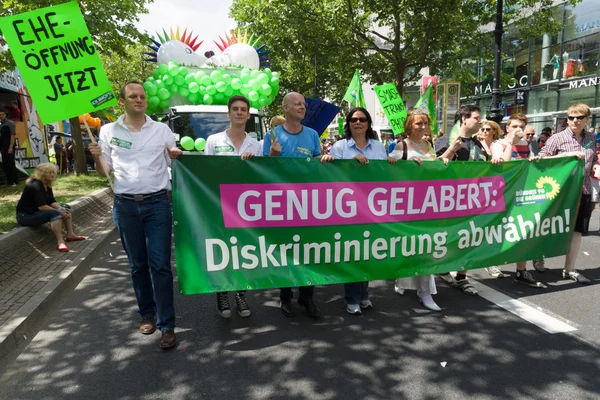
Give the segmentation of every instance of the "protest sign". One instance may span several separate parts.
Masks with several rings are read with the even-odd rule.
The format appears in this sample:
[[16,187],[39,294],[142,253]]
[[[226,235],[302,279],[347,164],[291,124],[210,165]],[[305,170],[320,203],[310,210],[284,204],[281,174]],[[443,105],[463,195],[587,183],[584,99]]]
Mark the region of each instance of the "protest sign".
[[320,135],[322,134],[334,118],[339,112],[340,108],[323,100],[310,98],[305,99],[307,105],[305,117],[301,122],[301,124],[309,127],[315,130]]
[[440,273],[562,255],[568,252],[583,180],[583,162],[572,158],[545,159],[538,162],[516,161],[494,165],[484,162],[454,162],[446,166],[441,162],[424,162],[422,166],[406,161],[391,165],[386,161],[372,160],[364,166],[353,160],[339,160],[325,164],[310,158],[257,158],[244,162],[237,157],[214,157],[185,154],[173,164],[173,200],[175,247],[180,289],[186,294],[365,281]]
[[400,96],[394,83],[389,83],[384,85],[373,87],[394,134],[397,135],[404,133],[404,123],[407,117],[407,111],[401,96]]
[[29,12],[1,18],[0,27],[22,76],[44,124],[66,119],[89,112],[116,105],[116,100],[80,10],[76,1],[39,9]]

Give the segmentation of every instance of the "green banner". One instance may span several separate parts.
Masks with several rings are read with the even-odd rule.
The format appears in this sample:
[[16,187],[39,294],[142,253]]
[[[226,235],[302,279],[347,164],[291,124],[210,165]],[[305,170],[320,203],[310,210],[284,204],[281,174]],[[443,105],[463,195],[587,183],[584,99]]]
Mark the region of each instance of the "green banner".
[[404,133],[404,124],[407,117],[407,112],[403,100],[399,94],[397,89],[394,83],[389,83],[384,85],[373,87],[394,134],[397,135]]
[[21,14],[0,18],[0,27],[21,74],[28,88],[41,120],[46,124],[116,105],[117,102],[77,2],[68,2],[60,5],[44,8]]
[[353,160],[338,160],[322,165],[318,159],[282,158],[254,158],[243,162],[239,157],[219,157],[185,154],[173,164],[173,202],[176,261],[180,289],[186,294],[379,280],[476,268],[561,255],[568,252],[583,180],[583,162],[570,158],[544,159],[538,162],[516,161],[494,165],[484,162],[424,162],[422,166],[406,161],[392,165],[385,161],[370,161],[365,167]]

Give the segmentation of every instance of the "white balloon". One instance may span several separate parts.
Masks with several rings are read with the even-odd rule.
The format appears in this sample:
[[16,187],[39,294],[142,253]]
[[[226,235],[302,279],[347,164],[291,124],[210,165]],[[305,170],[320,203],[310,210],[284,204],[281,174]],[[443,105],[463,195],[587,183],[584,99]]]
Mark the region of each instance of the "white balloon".
[[206,62],[206,58],[202,55],[195,52],[193,50],[189,45],[177,40],[172,40],[162,44],[157,53],[157,60],[158,64],[168,64],[169,61],[175,61],[179,63],[179,65],[186,66],[194,66],[201,67]]
[[[239,43],[235,43],[226,48],[217,60],[214,60],[215,64],[222,67],[246,67],[254,70],[258,70],[260,66],[259,56],[254,48],[247,44]],[[210,59],[215,59],[215,56]]]

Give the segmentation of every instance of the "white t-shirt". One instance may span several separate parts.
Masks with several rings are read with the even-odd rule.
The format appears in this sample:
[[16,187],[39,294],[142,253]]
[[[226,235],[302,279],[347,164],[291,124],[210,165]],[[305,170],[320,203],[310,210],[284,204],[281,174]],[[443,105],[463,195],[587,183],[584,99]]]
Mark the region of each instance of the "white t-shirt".
[[140,132],[130,132],[123,122],[124,116],[120,116],[116,122],[101,126],[99,144],[102,150],[102,159],[114,172],[114,190],[116,194],[144,194],[153,193],[164,189],[171,190],[168,171],[171,161],[166,148],[176,146],[175,136],[166,124],[154,121],[146,115],[146,121]]
[[239,151],[235,148],[227,134],[226,130],[209,136],[207,140],[204,152],[205,155],[217,155],[221,156],[225,155],[230,156],[240,156],[248,151],[256,156],[262,156],[261,148],[257,140],[246,134],[244,141],[241,146]]

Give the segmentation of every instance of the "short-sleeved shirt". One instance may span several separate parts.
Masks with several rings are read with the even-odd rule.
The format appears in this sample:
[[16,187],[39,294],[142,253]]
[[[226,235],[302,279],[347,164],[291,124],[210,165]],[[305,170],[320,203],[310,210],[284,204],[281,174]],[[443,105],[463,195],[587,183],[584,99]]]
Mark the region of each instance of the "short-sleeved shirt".
[[576,135],[568,128],[563,131],[551,136],[546,142],[545,146],[543,147],[538,155],[541,157],[553,156],[568,152],[585,152],[584,184],[583,189],[583,194],[592,194],[592,189],[590,177],[593,165],[597,164],[598,157],[595,151],[595,139],[594,134],[584,131],[581,143],[576,139]]
[[[275,134],[282,149],[279,156],[286,157],[317,157],[321,155],[321,147],[319,135],[316,131],[309,127],[303,126],[301,131],[296,134],[291,134],[284,129],[283,125],[280,125],[275,128]],[[269,156],[271,145],[271,138],[272,130],[266,136],[264,140],[263,151],[263,156]]]
[[332,156],[337,159],[351,159],[360,154],[365,156],[369,159],[378,160],[383,160],[387,159],[387,156],[385,148],[383,144],[377,140],[373,139],[369,139],[366,146],[362,150],[358,148],[353,138],[343,139],[336,142],[331,149],[329,153]]
[[146,122],[139,132],[130,132],[123,121],[123,115],[117,121],[101,126],[99,144],[102,149],[102,159],[114,172],[114,190],[116,194],[148,194],[171,188],[168,169],[171,162],[167,149],[175,146],[175,138],[171,130],[166,124],[154,121],[146,115]]
[[204,152],[205,155],[216,155],[239,156],[247,152],[249,152],[257,156],[262,156],[261,149],[258,141],[247,134],[239,150],[236,149],[225,131],[208,136]]
[[3,119],[5,120],[0,121],[0,150],[5,151],[9,150],[11,137],[16,135],[15,124],[8,119]]
[[20,199],[17,205],[16,211],[28,214],[32,214],[39,211],[39,207],[56,203],[51,186],[46,188],[40,180],[35,179],[28,183],[27,183]]
[[[526,159],[530,157],[531,152],[530,148],[529,143],[521,139],[517,144],[513,144],[512,147],[511,160]],[[501,139],[496,141],[492,145],[492,152],[494,152],[494,148],[496,147],[500,148],[502,152],[504,151],[509,144],[505,139]]]
[[[455,154],[453,160],[462,161],[488,161],[490,157],[483,147],[480,141],[473,137],[469,138],[461,137],[462,142],[462,146]],[[435,150],[438,157],[444,154],[449,147],[449,135],[445,135],[438,138],[435,143]]]

